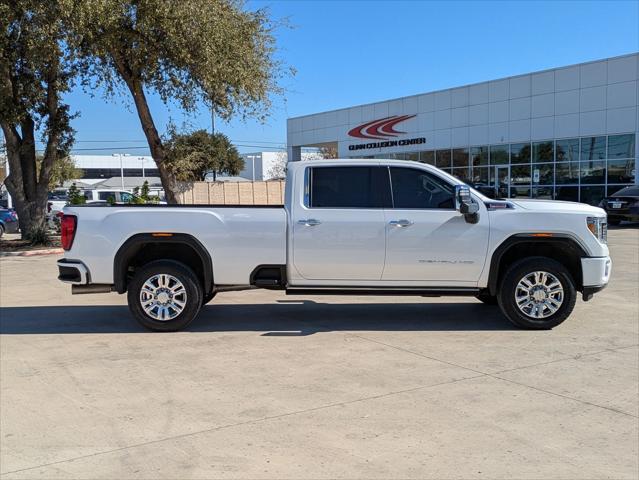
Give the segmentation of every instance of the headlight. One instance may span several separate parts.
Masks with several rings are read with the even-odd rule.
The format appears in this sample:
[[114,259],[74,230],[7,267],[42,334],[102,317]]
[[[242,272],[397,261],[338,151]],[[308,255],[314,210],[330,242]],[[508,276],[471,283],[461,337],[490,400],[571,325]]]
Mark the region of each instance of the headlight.
[[587,217],[587,227],[591,232],[599,241],[603,243],[607,243],[607,219],[604,217]]

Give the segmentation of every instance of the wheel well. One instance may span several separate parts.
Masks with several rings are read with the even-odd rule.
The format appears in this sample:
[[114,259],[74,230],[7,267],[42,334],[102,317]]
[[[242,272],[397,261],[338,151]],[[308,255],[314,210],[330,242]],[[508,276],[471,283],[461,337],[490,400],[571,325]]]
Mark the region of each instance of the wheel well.
[[569,271],[575,282],[577,290],[581,290],[583,284],[581,264],[581,257],[585,256],[583,249],[572,240],[568,239],[546,240],[532,240],[518,239],[498,248],[492,259],[488,286],[491,295],[496,295],[498,287],[509,266],[515,262],[527,257],[540,256],[550,258],[560,263]]
[[136,270],[152,261],[159,260],[174,260],[184,264],[193,270],[200,281],[206,295],[213,291],[212,264],[209,254],[197,240],[189,235],[175,235],[168,237],[154,237],[150,234],[141,234],[131,238],[119,249],[114,261],[114,282],[115,290],[119,293],[124,293]]

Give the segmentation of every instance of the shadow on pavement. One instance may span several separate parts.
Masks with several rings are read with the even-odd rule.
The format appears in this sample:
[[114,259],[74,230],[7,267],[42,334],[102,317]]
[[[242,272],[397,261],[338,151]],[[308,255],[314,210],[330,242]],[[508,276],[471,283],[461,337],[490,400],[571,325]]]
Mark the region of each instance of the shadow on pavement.
[[[211,304],[204,307],[198,316],[186,330],[193,332],[228,332],[243,331],[264,332],[263,336],[304,336],[319,332],[336,331],[462,331],[485,330],[510,330],[515,329],[496,307],[477,303],[361,303],[333,304],[304,300],[284,300],[274,304]],[[0,334],[77,334],[100,333],[136,333],[147,332],[133,318],[126,306],[96,305],[92,306],[62,306],[10,307],[0,308]]]

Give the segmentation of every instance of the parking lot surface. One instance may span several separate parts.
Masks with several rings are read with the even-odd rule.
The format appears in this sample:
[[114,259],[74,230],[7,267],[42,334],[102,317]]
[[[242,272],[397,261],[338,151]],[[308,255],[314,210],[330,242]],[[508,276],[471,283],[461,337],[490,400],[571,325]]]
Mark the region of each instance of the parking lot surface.
[[122,295],[70,295],[70,288],[57,282],[56,256],[0,259],[0,478],[5,479],[58,478],[88,479],[217,478],[481,478],[634,479],[639,477],[639,230],[620,227],[609,232],[614,269],[610,286],[586,304],[579,299],[572,317],[552,331],[526,331],[514,329],[497,309],[468,298],[372,297],[288,297],[278,292],[260,290],[219,294],[186,332],[163,334],[146,332],[132,320]]

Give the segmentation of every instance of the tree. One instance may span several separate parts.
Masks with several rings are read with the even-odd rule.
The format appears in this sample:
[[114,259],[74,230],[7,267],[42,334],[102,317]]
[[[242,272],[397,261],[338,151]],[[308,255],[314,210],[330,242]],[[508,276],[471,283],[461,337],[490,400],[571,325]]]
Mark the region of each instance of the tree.
[[337,146],[335,145],[324,145],[318,149],[319,156],[323,159],[337,159],[338,157]]
[[204,130],[198,130],[191,133],[179,134],[172,127],[165,141],[165,162],[166,168],[171,175],[179,181],[193,181],[204,180],[207,174],[224,173],[230,175],[237,175],[244,167],[244,161],[237,150],[226,136],[220,133],[211,134]]
[[[0,123],[6,143],[6,151],[10,174],[5,180],[5,186],[13,198],[23,238],[41,238],[40,233],[46,229],[47,196],[53,169],[58,159],[66,156],[72,145],[74,133],[70,126],[71,117],[68,106],[61,99],[62,94],[69,89],[73,66],[64,42],[65,34],[63,23],[65,12],[62,2],[42,2],[35,0],[10,1],[0,0],[0,24],[2,28],[0,51]],[[36,139],[39,134],[45,150],[40,161],[36,153]]]
[[286,177],[287,169],[288,158],[286,152],[278,152],[276,156],[275,161],[269,168],[267,175],[268,179],[278,179]]
[[166,163],[167,151],[158,130],[147,100],[147,92],[156,92],[164,103],[175,101],[188,113],[196,110],[199,102],[205,101],[223,120],[237,114],[264,119],[269,109],[271,95],[282,93],[277,81],[285,74],[282,63],[275,58],[275,40],[272,34],[277,25],[270,20],[266,10],[246,11],[239,0],[185,0],[179,1],[135,0],[75,0],[72,29],[80,63],[87,82],[94,87],[104,86],[107,96],[114,96],[119,87],[125,86],[131,95],[152,155],[158,167],[162,183],[169,203],[178,203],[177,171]]
[[69,205],[81,205],[86,203],[86,198],[78,188],[74,182],[68,190],[67,195]]
[[75,162],[71,156],[58,157],[53,164],[50,176],[49,185],[49,191],[59,186],[62,186],[65,181],[80,178],[82,174],[82,171],[76,167]]

